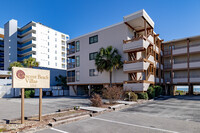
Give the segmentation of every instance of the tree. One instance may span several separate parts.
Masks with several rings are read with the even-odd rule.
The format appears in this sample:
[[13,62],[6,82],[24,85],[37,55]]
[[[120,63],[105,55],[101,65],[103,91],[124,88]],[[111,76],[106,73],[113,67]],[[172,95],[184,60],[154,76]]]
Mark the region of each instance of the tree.
[[11,63],[10,64],[8,68],[9,72],[10,71],[12,70],[12,67],[23,67],[22,63],[16,61]]
[[67,78],[65,76],[59,75],[60,76],[56,76],[55,79],[58,83],[57,84],[57,85],[65,87],[67,86]]
[[97,54],[95,59],[95,63],[97,70],[98,71],[102,73],[104,71],[106,71],[110,73],[110,88],[112,85],[112,73],[114,69],[119,69],[123,66],[123,62],[121,60],[121,55],[119,54],[117,49],[112,47],[113,46],[109,46],[106,48],[100,48],[99,52]]
[[23,65],[26,67],[33,68],[34,67],[38,67],[39,66],[39,62],[37,62],[35,58],[29,57],[28,59],[24,59],[23,61]]

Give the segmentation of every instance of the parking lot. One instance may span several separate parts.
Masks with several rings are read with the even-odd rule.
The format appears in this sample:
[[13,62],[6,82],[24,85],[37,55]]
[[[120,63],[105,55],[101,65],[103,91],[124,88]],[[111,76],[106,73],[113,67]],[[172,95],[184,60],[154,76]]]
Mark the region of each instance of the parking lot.
[[178,97],[166,98],[162,98],[148,103],[132,106],[129,108],[118,111],[103,114],[96,117],[93,117],[68,124],[66,124],[47,129],[37,132],[42,133],[60,133],[58,132],[65,133],[94,133],[92,132],[99,133],[146,133],[178,133],[176,132],[185,133],[200,133],[200,96],[176,96]]
[[[60,109],[77,106],[89,106],[89,99],[80,97],[47,97],[42,99],[42,114],[54,113],[55,112],[59,109]],[[9,119],[7,120],[19,118],[21,117],[21,99],[19,98],[9,98],[7,99],[0,99],[0,120],[4,120]],[[39,109],[39,98],[26,98],[24,108],[25,106],[25,116],[31,116],[38,115]]]

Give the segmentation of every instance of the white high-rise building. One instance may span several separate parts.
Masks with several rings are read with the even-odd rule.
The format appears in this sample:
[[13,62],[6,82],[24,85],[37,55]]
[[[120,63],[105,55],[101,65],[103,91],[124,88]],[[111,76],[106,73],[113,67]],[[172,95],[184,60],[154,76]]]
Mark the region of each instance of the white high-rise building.
[[20,61],[20,62],[27,58],[32,57],[36,59],[40,64],[39,66],[42,67],[67,70],[66,58],[67,59],[66,41],[69,40],[69,35],[62,33],[44,25],[40,23],[31,21],[31,22],[20,28],[19,29],[17,20],[11,19],[13,20],[8,21],[4,26],[4,69],[7,70],[9,66],[10,63],[16,61]]

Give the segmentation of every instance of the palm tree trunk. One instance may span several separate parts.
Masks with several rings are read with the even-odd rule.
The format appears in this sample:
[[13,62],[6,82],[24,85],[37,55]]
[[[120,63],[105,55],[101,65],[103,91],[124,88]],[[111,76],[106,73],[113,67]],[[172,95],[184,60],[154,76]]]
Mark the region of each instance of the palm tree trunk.
[[110,71],[110,87],[112,87],[112,71]]

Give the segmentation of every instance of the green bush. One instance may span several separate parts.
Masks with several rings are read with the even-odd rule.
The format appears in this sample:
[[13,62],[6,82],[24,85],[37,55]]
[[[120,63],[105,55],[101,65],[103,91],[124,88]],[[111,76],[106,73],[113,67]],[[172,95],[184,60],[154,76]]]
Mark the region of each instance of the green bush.
[[162,87],[160,86],[150,86],[147,91],[149,99],[153,99],[152,98],[160,96],[162,93]]
[[135,93],[130,91],[131,92],[125,92],[124,96],[124,100],[129,101],[137,101],[138,97],[136,93],[135,95]]
[[34,97],[35,91],[36,90],[30,89],[25,89],[25,98],[30,98]]
[[155,96],[157,97],[161,95],[162,93],[162,87],[160,86],[154,86],[155,90]]
[[147,91],[147,92],[149,99],[151,99],[155,97],[155,88],[152,86],[150,86]]
[[138,95],[138,99],[143,99],[148,100],[148,94],[145,92],[141,93],[136,94]]

